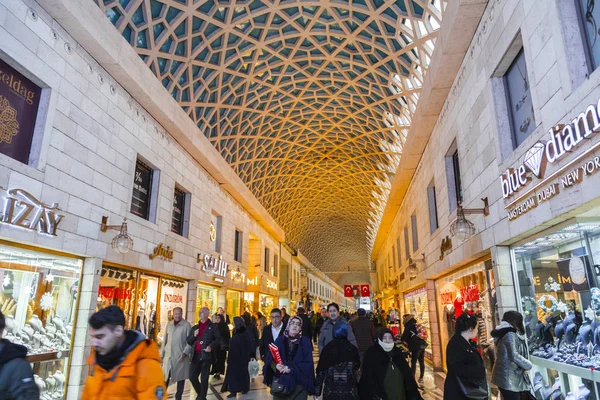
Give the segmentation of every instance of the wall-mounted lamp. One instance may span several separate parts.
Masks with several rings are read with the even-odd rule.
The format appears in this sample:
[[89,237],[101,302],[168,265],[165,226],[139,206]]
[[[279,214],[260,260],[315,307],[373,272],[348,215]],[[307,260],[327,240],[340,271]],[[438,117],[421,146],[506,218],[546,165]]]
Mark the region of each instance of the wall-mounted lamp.
[[418,273],[417,262],[423,262],[424,264],[425,258],[425,253],[421,253],[422,257],[422,258],[417,259],[413,259],[412,257],[408,259],[408,264],[406,272],[411,280],[416,278]]
[[101,232],[106,232],[109,230],[119,230],[120,232],[118,235],[114,237],[111,243],[111,247],[119,253],[121,254],[125,254],[130,251],[133,247],[133,239],[127,234],[127,228],[126,217],[121,225],[107,225],[109,216],[102,216],[102,223],[100,228]]
[[457,219],[451,224],[450,228],[450,232],[452,236],[464,241],[468,240],[470,238],[476,233],[476,229],[473,223],[467,219],[466,219],[465,215],[474,214],[482,214],[485,216],[489,216],[489,212],[488,197],[480,199],[484,202],[484,208],[470,209],[464,209],[460,203],[458,204],[457,213]]

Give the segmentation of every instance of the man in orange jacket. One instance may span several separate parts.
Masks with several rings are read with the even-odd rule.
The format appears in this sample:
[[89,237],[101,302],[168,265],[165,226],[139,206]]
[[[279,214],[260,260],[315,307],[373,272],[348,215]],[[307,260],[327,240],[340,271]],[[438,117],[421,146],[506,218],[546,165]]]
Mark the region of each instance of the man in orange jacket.
[[142,399],[146,400],[155,399],[159,400],[166,399],[167,395],[157,345],[138,331],[124,330],[125,316],[119,307],[111,305],[93,314],[89,320],[89,330],[94,348],[89,359],[90,368],[82,396],[82,400],[111,399]]

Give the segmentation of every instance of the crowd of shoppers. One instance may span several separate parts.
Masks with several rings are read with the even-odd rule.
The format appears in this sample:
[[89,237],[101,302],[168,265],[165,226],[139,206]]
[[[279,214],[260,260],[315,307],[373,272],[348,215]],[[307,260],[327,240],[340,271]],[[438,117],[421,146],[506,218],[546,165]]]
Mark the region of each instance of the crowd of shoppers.
[[[210,312],[205,306],[199,310],[199,323],[192,327],[183,317],[183,310],[178,307],[173,310],[173,318],[167,325],[160,352],[156,343],[137,331],[125,329],[125,316],[117,306],[109,306],[93,314],[88,321],[93,348],[89,361],[90,368],[81,399],[128,398],[166,398],[166,387],[176,383],[175,399],[182,399],[185,381],[189,379],[199,400],[206,400],[210,371],[217,378],[224,374],[221,390],[233,398],[250,390],[249,364],[254,357],[263,361],[263,381],[276,399],[305,400],[322,396],[322,400],[422,400],[424,370],[423,355],[427,342],[423,339],[416,317],[410,313],[403,317],[403,334],[395,337],[380,314],[368,316],[362,308],[347,321],[336,303],[332,303],[317,316],[308,315],[301,307],[296,316],[288,316],[283,309],[271,309],[269,325],[261,313],[251,314],[247,312],[233,318],[233,332],[231,336],[226,314],[221,309],[209,320]],[[456,332],[448,343],[446,351],[447,372],[443,394],[444,400],[465,399],[482,400],[490,398],[492,384],[500,391],[503,400],[527,399],[531,389],[528,372],[532,367],[528,354],[522,315],[515,311],[504,313],[502,322],[490,333],[495,343],[495,361],[489,383],[481,352],[475,340],[478,335],[478,317],[464,312],[456,321]],[[38,387],[33,383],[33,373],[25,358],[27,350],[23,347],[0,339],[0,393],[7,393],[15,399],[39,399]],[[313,356],[313,340],[318,344],[319,358],[315,371]],[[4,317],[0,312],[0,336],[5,326]],[[415,378],[419,363],[419,379]],[[275,344],[277,351],[270,349]]]

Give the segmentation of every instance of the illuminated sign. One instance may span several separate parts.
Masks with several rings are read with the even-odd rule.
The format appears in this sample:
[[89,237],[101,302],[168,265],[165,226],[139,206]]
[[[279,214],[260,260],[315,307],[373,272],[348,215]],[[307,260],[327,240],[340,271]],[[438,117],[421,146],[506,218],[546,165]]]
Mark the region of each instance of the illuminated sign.
[[58,210],[58,202],[51,205],[47,205],[39,201],[32,195],[26,191],[21,189],[11,189],[7,191],[8,197],[5,198],[3,213],[0,219],[0,223],[11,225],[15,227],[36,231],[41,234],[56,236],[56,230],[64,216],[56,213]]
[[581,113],[568,124],[557,124],[548,131],[546,142],[538,142],[531,147],[524,155],[523,163],[515,169],[509,169],[499,177],[504,199],[508,198],[527,185],[533,175],[540,179],[544,178],[546,162],[552,164],[558,161],[566,154],[579,145],[585,138],[589,138],[593,133],[597,133],[600,129],[600,121],[598,108],[600,107],[600,100],[597,104],[593,104],[588,106],[585,111]]
[[[459,289],[460,294],[464,302],[471,302],[479,300],[480,296],[479,291],[477,285],[470,285]],[[455,299],[455,292],[444,292],[440,294],[442,304],[452,304]]]
[[266,284],[267,288],[272,289],[277,289],[277,283],[268,279],[266,279]]
[[227,277],[227,270],[230,263],[224,262],[221,254],[217,257],[207,254],[203,256],[199,253],[197,256],[197,263],[203,262],[202,269],[206,273],[211,275],[215,275],[223,277]]

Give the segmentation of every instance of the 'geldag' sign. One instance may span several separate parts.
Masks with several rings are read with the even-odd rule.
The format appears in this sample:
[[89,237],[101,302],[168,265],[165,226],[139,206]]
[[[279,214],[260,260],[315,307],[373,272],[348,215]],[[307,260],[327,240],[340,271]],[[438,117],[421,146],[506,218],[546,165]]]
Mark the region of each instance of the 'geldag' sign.
[[[515,169],[508,169],[500,176],[500,182],[504,199],[509,199],[525,189],[524,195],[507,205],[509,220],[515,219],[536,207],[541,203],[549,200],[559,194],[561,189],[569,188],[581,182],[583,177],[591,175],[600,168],[600,158],[596,157],[573,165],[600,145],[600,142],[568,164],[546,177],[546,165],[556,163],[584,141],[600,130],[600,101],[596,104],[590,105],[568,124],[558,124],[548,131],[547,140],[537,142],[525,153],[522,164]],[[528,184],[532,181],[534,176],[540,181],[533,188],[527,189]],[[548,185],[544,184],[554,179],[558,178]],[[569,173],[564,172],[570,168]]]

